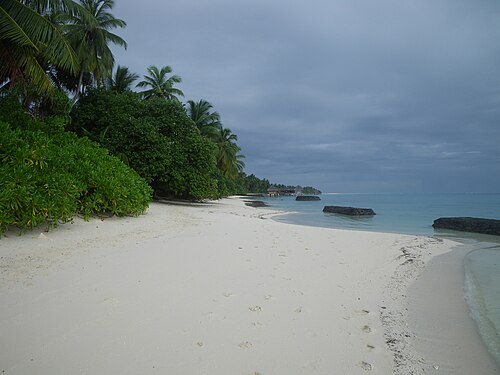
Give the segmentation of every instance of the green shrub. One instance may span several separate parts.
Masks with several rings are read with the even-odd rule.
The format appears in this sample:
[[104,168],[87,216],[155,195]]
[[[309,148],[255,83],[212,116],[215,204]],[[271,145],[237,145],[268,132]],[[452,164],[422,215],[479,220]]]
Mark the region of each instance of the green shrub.
[[201,136],[198,130],[179,103],[162,99],[142,100],[139,95],[131,92],[115,93],[103,90],[92,90],[79,100],[71,113],[72,123],[70,129],[82,136],[88,136],[108,149],[110,153],[121,158],[152,186],[157,194],[180,198],[197,199],[217,197],[217,182],[214,175],[216,169],[215,146],[207,139]]
[[60,221],[67,221],[77,214],[81,214],[86,218],[93,214],[104,212],[119,216],[140,214],[146,210],[151,197],[151,191],[148,185],[131,169],[116,158],[108,155],[107,151],[88,139],[81,139],[72,133],[51,129],[43,130],[44,125],[39,123],[34,130],[15,128],[5,122],[0,122],[0,233],[4,232],[8,226],[14,225],[23,229],[31,228],[46,222],[53,226],[57,225]]
[[5,123],[13,124],[17,127],[28,128],[32,128],[36,126],[34,118],[21,106],[19,98],[14,94],[10,94],[8,95],[4,95],[0,97],[0,121],[7,122]]

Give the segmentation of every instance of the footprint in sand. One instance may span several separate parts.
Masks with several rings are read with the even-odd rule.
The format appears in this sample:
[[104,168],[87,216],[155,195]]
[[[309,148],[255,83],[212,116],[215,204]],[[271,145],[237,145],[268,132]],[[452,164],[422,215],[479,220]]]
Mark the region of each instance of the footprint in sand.
[[301,313],[302,311],[302,307],[299,307],[295,309],[294,312],[297,313]]
[[102,301],[108,304],[116,304],[118,303],[118,299],[117,299],[113,297],[110,297],[106,298]]
[[224,293],[224,295],[223,293],[224,297],[228,298],[233,296],[233,294],[231,293]]
[[373,367],[370,363],[363,361],[359,364],[360,366],[360,367],[367,371],[369,371],[373,369]]
[[252,322],[251,324],[255,327],[261,327],[264,325],[260,322]]
[[240,343],[238,346],[242,349],[251,349],[253,346],[253,344],[248,341],[247,341]]
[[374,350],[375,350],[375,346],[371,345],[372,344],[367,344],[366,347],[366,351],[370,352]]
[[364,325],[361,330],[363,331],[361,332],[367,333],[371,333],[372,331],[372,330],[368,325]]
[[370,311],[365,309],[361,309],[363,310],[359,310],[355,311],[355,314],[362,315],[366,315],[370,313]]
[[269,294],[270,295],[265,295],[264,297],[266,301],[272,299],[273,297],[273,296]]
[[249,307],[249,310],[253,312],[258,312],[262,311],[262,308],[260,306],[257,305]]

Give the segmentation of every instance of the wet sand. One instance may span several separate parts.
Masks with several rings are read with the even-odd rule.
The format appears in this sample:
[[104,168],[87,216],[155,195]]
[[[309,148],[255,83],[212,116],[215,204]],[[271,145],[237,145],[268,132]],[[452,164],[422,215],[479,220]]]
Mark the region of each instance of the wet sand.
[[464,296],[464,271],[463,260],[465,255],[475,246],[471,243],[458,244],[451,252],[437,256],[431,260],[423,272],[409,290],[409,325],[417,335],[411,340],[412,344],[421,357],[421,373],[432,373],[464,375],[475,374],[489,375],[499,374],[500,370],[482,342],[471,317]]

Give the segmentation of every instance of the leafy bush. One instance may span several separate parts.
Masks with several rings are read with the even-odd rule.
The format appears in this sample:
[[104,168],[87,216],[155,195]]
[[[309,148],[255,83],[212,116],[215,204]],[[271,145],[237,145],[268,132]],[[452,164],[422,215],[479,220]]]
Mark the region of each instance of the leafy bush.
[[142,100],[139,95],[131,92],[119,93],[102,90],[91,90],[80,100],[71,113],[72,123],[70,129],[81,135],[87,135],[108,149],[112,154],[121,158],[152,186],[157,194],[181,198],[198,199],[217,197],[217,182],[214,177],[216,169],[215,147],[209,140],[202,137],[180,103],[161,99]]
[[86,218],[95,213],[105,212],[115,215],[136,215],[142,213],[147,209],[151,194],[149,186],[131,169],[116,158],[109,155],[107,151],[88,139],[80,139],[74,134],[55,129],[44,129],[43,124],[37,123],[35,130],[16,128],[0,120],[0,233],[4,232],[8,226],[13,225],[23,228],[31,228],[46,222],[54,226],[60,221],[67,221],[77,214],[81,214]]

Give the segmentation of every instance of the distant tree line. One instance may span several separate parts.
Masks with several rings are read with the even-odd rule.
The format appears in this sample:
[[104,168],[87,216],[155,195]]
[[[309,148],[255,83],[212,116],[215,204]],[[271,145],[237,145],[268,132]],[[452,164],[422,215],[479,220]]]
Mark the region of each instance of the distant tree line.
[[274,184],[271,186],[279,189],[290,190],[300,190],[304,194],[318,195],[322,193],[321,191],[313,187],[309,186],[303,187],[299,185],[294,186],[292,185]]

